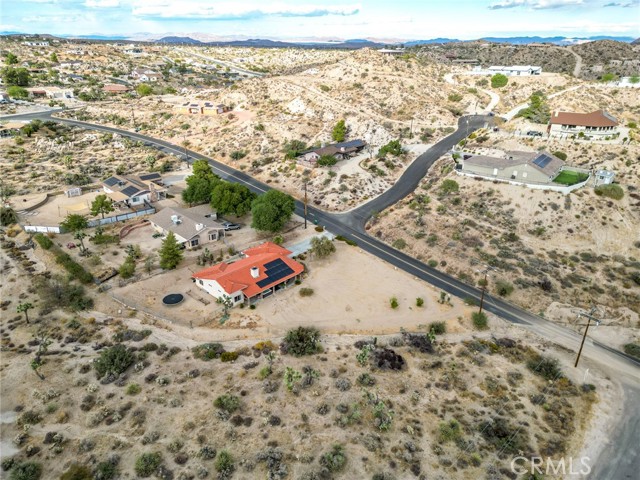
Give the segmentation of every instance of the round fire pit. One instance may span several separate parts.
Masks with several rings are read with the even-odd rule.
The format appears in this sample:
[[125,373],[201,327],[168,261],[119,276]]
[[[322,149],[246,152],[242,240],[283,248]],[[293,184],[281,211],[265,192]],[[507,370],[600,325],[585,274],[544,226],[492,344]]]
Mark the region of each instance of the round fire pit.
[[167,306],[172,306],[176,305],[180,303],[184,300],[184,296],[182,294],[178,293],[174,293],[167,295],[163,298],[162,303]]

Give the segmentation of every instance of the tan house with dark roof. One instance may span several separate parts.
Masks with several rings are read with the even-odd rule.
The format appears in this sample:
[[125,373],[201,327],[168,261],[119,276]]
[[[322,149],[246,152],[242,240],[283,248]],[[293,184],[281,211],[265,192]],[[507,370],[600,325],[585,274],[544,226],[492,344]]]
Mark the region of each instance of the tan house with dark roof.
[[143,205],[145,202],[150,203],[166,198],[167,189],[162,182],[162,176],[158,173],[147,173],[134,176],[127,176],[113,175],[102,182],[103,190],[112,201],[121,206],[131,207]]
[[547,152],[521,152],[513,151],[507,153],[502,157],[496,157],[480,155],[463,154],[461,159],[455,168],[462,174],[472,175],[506,181],[537,184],[549,184],[560,172],[565,165],[562,160]]
[[210,205],[201,205],[187,209],[173,208],[167,207],[148,218],[155,230],[165,235],[172,231],[178,242],[188,248],[192,248],[219,240],[225,236],[224,226],[216,221],[217,214],[211,210]]
[[611,115],[603,110],[600,110],[589,113],[579,113],[555,111],[551,116],[548,127],[548,133],[555,135],[579,135],[582,133],[586,136],[610,136],[619,133],[617,129],[619,122]]

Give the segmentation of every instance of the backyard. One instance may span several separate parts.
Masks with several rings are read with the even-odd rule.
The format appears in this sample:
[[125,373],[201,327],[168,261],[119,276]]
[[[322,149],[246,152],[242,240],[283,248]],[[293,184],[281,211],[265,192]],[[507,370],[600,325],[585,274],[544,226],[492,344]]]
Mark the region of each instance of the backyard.
[[562,170],[559,174],[553,181],[554,183],[561,184],[569,186],[577,184],[583,182],[589,178],[589,174],[570,170]]

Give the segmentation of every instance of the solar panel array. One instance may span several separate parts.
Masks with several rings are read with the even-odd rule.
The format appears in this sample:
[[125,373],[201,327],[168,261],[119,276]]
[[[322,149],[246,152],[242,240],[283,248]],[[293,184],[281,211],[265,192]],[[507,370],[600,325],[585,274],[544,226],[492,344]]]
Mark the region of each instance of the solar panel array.
[[552,158],[545,154],[539,154],[533,161],[533,163],[542,169],[546,167],[552,160]]
[[345,142],[337,143],[334,145],[339,148],[343,148],[341,147],[347,148],[356,147],[356,148],[364,146],[366,144],[361,140],[353,140]]
[[273,261],[265,264],[265,273],[268,277],[257,282],[257,285],[261,288],[263,288],[278,281],[279,280],[286,277],[290,275],[295,272],[281,259],[277,259]]
[[121,193],[127,196],[132,196],[141,191],[137,188],[132,186],[129,186],[127,187],[121,191]]
[[115,185],[119,183],[119,180],[115,177],[110,177],[104,181],[104,185],[105,184],[110,187]]
[[149,180],[159,178],[157,179],[161,178],[160,174],[158,173],[148,173],[150,174],[146,174],[140,175],[140,179],[143,180]]

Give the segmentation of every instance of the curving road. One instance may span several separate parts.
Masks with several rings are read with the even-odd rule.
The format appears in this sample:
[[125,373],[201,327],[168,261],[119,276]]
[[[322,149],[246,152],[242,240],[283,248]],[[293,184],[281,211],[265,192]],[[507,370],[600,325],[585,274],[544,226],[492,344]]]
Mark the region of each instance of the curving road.
[[[380,258],[435,287],[458,297],[480,299],[480,290],[464,283],[407,255],[368,235],[365,230],[365,224],[372,214],[383,210],[413,192],[434,162],[449,150],[469,133],[491,121],[492,117],[478,116],[461,117],[458,123],[458,130],[442,140],[416,159],[405,171],[395,185],[382,195],[351,211],[338,214],[328,213],[313,207],[308,208],[309,217],[324,226],[334,234],[341,235],[356,241],[361,249]],[[615,349],[590,339],[586,343],[582,354],[581,367],[597,366],[608,371],[624,385],[624,408],[609,444],[594,463],[594,472],[589,477],[595,480],[635,478],[640,469],[639,434],[637,428],[640,424],[640,406],[637,401],[640,396],[640,362]],[[576,351],[582,338],[574,331],[544,319],[492,295],[485,294],[485,309],[508,321],[521,326],[550,341]],[[120,134],[142,142],[157,149],[180,156],[185,155],[185,149],[174,144],[138,133],[69,119],[54,118],[58,122],[94,130]],[[244,184],[257,193],[262,193],[272,188],[244,173],[196,152],[187,150],[190,159],[208,161],[215,173],[224,179]],[[51,119],[52,111],[12,116],[13,120]],[[303,216],[304,204],[296,200],[296,214]]]

